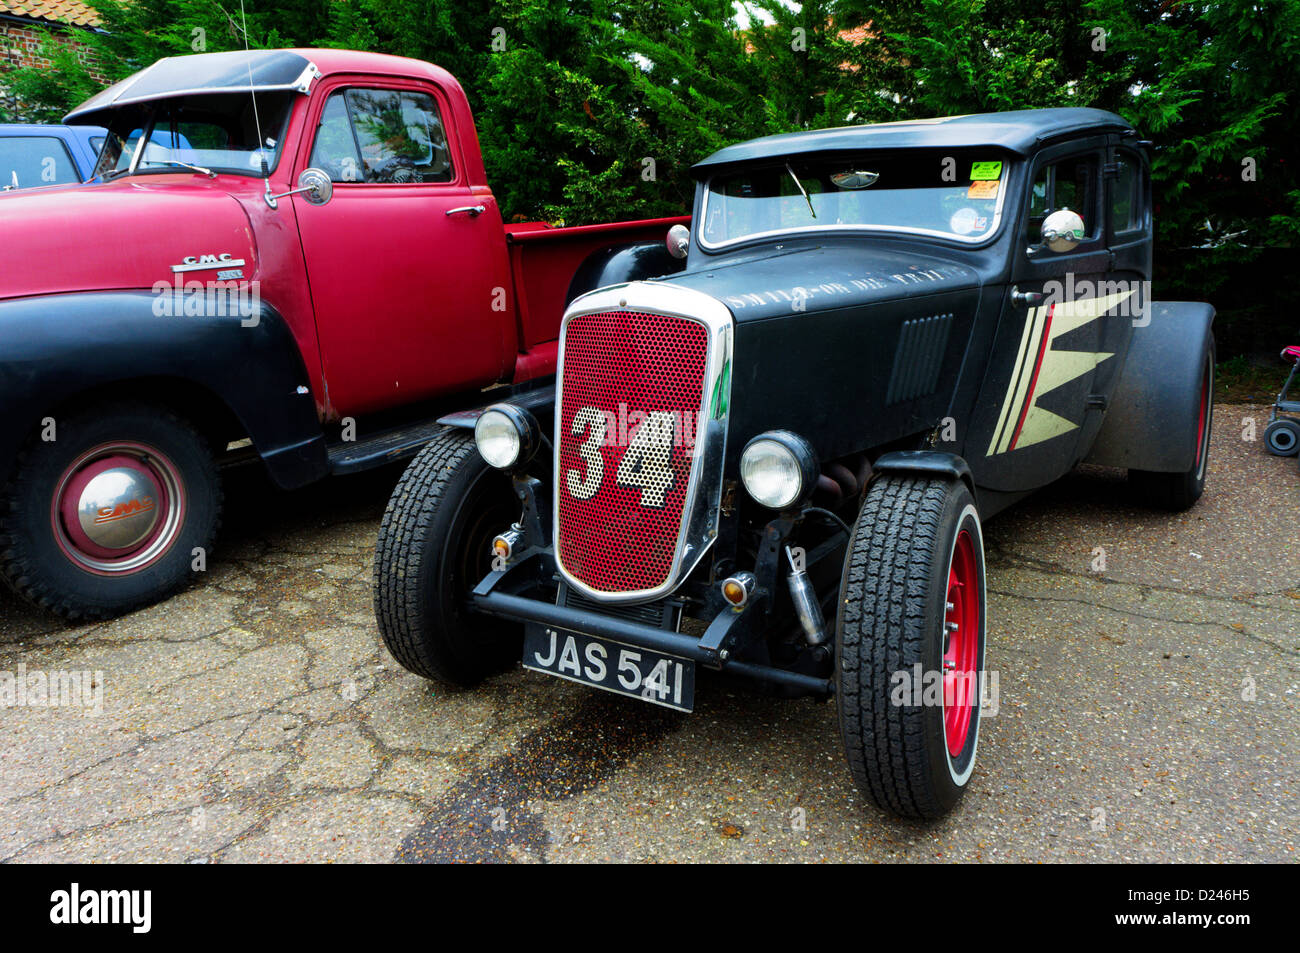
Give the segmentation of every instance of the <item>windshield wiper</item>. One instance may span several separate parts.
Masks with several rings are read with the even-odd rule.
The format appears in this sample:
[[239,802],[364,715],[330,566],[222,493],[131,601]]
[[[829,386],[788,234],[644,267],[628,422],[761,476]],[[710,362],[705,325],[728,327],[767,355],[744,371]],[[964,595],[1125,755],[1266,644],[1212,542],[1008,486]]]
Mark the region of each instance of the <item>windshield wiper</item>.
[[182,167],[215,178],[216,174],[212,170],[199,166],[178,160],[171,159],[161,160],[142,158],[142,163],[168,165]]
[[796,174],[788,162],[785,166],[790,176],[807,202],[811,217],[816,220],[816,213],[808,193],[802,185]]

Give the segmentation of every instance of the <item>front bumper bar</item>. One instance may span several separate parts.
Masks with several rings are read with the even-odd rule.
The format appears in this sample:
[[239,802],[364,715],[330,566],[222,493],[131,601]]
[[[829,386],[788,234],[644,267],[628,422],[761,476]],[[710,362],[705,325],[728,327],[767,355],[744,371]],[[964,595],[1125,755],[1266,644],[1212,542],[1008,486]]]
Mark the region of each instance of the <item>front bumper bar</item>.
[[723,615],[716,619],[702,639],[580,609],[564,607],[479,586],[472,598],[473,605],[479,612],[522,622],[531,622],[574,630],[584,633],[691,659],[712,668],[818,695],[834,694],[833,680],[731,659],[725,650],[711,647],[725,643],[726,630],[740,619],[741,613]]

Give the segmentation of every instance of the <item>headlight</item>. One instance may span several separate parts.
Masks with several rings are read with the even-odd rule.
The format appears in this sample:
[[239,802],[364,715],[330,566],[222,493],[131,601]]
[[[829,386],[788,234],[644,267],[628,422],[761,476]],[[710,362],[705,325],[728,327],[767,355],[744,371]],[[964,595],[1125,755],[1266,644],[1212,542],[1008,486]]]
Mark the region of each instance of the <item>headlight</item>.
[[788,431],[769,431],[754,438],[747,444],[741,456],[740,473],[745,489],[757,502],[771,509],[786,509],[807,498],[813,491],[819,471],[819,466],[815,452],[805,439]]
[[475,440],[479,453],[488,464],[498,469],[507,470],[527,464],[537,449],[539,429],[535,418],[527,411],[509,404],[496,404],[486,409],[479,417],[475,425]]

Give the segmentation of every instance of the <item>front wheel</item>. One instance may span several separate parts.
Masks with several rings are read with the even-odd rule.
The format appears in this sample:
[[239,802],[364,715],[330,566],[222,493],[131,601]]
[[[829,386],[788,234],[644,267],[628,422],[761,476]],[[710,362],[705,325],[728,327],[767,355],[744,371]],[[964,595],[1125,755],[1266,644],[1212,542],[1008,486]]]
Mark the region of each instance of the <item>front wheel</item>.
[[986,593],[981,524],[971,491],[960,481],[889,475],[872,483],[855,524],[843,572],[837,627],[836,665],[837,703],[840,731],[851,773],[860,791],[880,808],[902,816],[928,819],[940,817],[953,807],[969,783],[974,768],[981,717],[981,690],[985,651]]
[[208,443],[190,424],[161,408],[134,402],[123,402],[55,418],[23,448],[0,510],[0,572],[12,590],[37,605],[73,620],[106,618],[154,602],[173,591],[205,566],[220,517],[221,486]]
[[519,660],[521,652],[522,626],[469,611],[471,589],[491,570],[491,540],[518,519],[520,507],[507,476],[489,466],[480,456],[469,431],[448,429],[437,436],[411,461],[393,492],[380,525],[375,558],[375,610],[380,633],[390,653],[403,667],[421,676],[467,687]]

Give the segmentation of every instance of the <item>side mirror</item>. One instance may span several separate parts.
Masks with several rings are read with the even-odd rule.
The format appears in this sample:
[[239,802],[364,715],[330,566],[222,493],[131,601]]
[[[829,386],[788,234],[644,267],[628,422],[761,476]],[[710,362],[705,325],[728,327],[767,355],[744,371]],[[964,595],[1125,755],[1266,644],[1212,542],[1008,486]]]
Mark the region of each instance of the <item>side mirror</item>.
[[1079,214],[1067,208],[1054,211],[1044,219],[1041,228],[1041,247],[1045,247],[1054,252],[1060,253],[1072,250],[1087,236],[1083,220]]
[[297,184],[302,191],[303,198],[310,204],[318,206],[326,204],[331,200],[333,192],[333,183],[328,173],[321,169],[312,167],[302,171]]
[[687,257],[690,241],[690,230],[685,226],[677,223],[668,230],[666,242],[668,253],[676,259],[683,259]]
[[275,195],[271,194],[269,177],[265,179],[266,191],[263,197],[269,207],[273,209],[277,208],[278,199],[301,193],[309,205],[322,206],[331,200],[333,192],[333,183],[328,173],[318,168],[313,167],[302,171],[298,181],[298,187],[288,192]]

